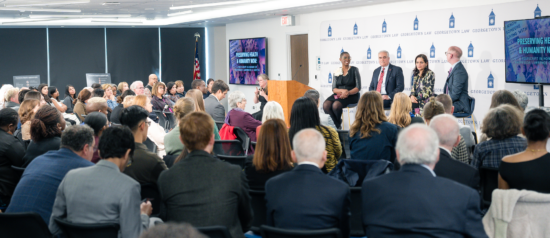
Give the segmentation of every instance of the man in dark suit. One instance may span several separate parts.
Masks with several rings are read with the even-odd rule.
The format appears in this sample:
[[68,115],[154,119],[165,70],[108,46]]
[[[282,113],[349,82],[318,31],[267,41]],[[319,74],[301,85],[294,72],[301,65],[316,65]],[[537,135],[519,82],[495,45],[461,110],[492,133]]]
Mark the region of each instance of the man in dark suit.
[[367,237],[383,237],[387,238],[398,237],[487,237],[481,221],[480,200],[478,193],[473,189],[445,178],[436,177],[433,171],[439,156],[439,141],[436,133],[426,125],[416,124],[404,129],[399,135],[396,147],[397,158],[402,166],[399,171],[380,176],[363,182],[362,189],[362,218]]
[[323,136],[315,129],[305,129],[294,135],[292,156],[293,160],[298,163],[297,167],[290,171],[269,179],[265,185],[267,208],[267,224],[278,228],[304,230],[314,230],[330,228],[339,228],[343,237],[349,237],[350,227],[350,191],[348,185],[340,181],[325,175],[321,170],[326,160],[325,142]]
[[372,80],[368,91],[377,91],[382,94],[384,101],[384,108],[390,108],[395,94],[404,90],[404,78],[402,68],[389,63],[390,59],[389,53],[383,49],[378,55],[380,65],[381,66],[374,70]]
[[480,180],[478,170],[469,165],[461,162],[457,160],[453,159],[451,153],[452,149],[458,145],[460,141],[460,137],[459,126],[456,118],[451,115],[445,114],[434,117],[430,122],[430,127],[437,133],[439,140],[439,145],[440,155],[439,160],[434,170],[437,176],[450,179],[475,189],[479,187]]
[[468,75],[464,66],[460,61],[460,57],[462,56],[462,51],[459,47],[455,46],[451,46],[446,53],[447,61],[452,65],[445,83],[444,88],[444,93],[449,95],[453,101],[454,111],[457,112],[471,113],[470,104],[470,100],[468,94]]
[[[216,80],[212,87],[212,92],[204,101],[205,111],[215,120],[213,121],[222,122],[225,120],[225,111],[226,113],[224,106],[220,102],[226,95],[229,90],[229,88],[227,84],[221,80]],[[204,80],[202,83],[204,89],[200,89],[203,93],[207,90],[204,86]]]
[[190,152],[187,156],[160,175],[158,182],[159,189],[162,198],[160,216],[166,221],[191,223],[194,227],[217,226],[225,226],[233,238],[244,237],[244,233],[250,229],[253,216],[248,189],[248,183],[245,175],[240,167],[220,160],[211,155],[214,143],[214,124],[209,115],[203,112],[193,112],[185,117],[180,123],[180,136],[180,140]]

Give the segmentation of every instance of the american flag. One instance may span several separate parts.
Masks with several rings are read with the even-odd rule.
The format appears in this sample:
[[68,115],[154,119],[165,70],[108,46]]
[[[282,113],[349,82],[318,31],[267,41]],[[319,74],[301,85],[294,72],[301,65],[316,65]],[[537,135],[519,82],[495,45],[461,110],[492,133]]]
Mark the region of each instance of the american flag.
[[193,80],[201,79],[200,70],[199,58],[198,47],[198,38],[196,41],[195,49],[195,53],[194,70],[194,75]]

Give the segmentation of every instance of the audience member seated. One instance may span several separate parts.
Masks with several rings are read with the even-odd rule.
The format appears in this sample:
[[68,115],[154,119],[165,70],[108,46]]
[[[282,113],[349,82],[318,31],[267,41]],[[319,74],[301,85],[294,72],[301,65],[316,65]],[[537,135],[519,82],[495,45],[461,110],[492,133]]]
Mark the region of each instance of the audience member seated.
[[195,101],[191,98],[185,97],[177,100],[176,104],[174,106],[174,112],[178,125],[169,132],[165,136],[164,140],[166,153],[169,155],[177,155],[181,153],[185,149],[183,144],[179,138],[180,136],[179,122],[182,121],[185,116],[190,113],[195,111]]
[[18,112],[21,124],[21,130],[20,132],[24,141],[27,141],[31,139],[30,131],[31,127],[31,121],[34,117],[39,108],[39,104],[40,104],[39,100],[33,99],[26,99],[28,100],[24,100],[20,107]]
[[191,89],[196,89],[202,92],[203,94],[203,99],[205,99],[211,94],[208,91],[204,80],[194,80],[191,85]]
[[[465,141],[464,142],[467,148],[469,148],[474,145],[475,145],[475,139],[472,133],[470,126],[459,124],[460,129],[461,141]],[[445,114],[453,115],[454,111],[454,107],[452,103],[452,100],[449,95],[445,94],[439,94],[435,99],[443,105],[445,112]],[[455,149],[454,148],[452,152],[453,156],[459,156],[455,153],[459,152]],[[469,164],[470,160],[466,163]]]
[[[271,119],[281,119],[284,123],[285,118],[284,113],[282,107],[279,103],[274,101],[270,101],[265,104],[262,113],[262,124]],[[256,134],[257,138],[259,137],[259,133],[261,129],[261,125],[256,128]]]
[[91,97],[91,94],[89,90],[85,89],[84,89],[79,92],[77,99],[73,100],[74,106],[73,111],[77,116],[80,120],[83,123],[84,119],[83,115],[87,115],[86,110],[86,104]]
[[105,95],[105,91],[100,87],[98,88],[94,88],[92,92],[92,97],[99,97],[103,98]]
[[244,111],[247,101],[243,92],[235,91],[229,95],[228,100],[229,107],[231,108],[226,117],[224,121],[227,125],[235,127],[239,127],[244,130],[244,131],[252,141],[256,141],[257,138],[256,133],[256,128],[262,124],[261,122],[253,118],[253,116],[249,113]]
[[[192,98],[195,102],[195,111],[200,112],[206,112],[205,109],[205,101],[204,101],[202,92],[196,89],[191,89],[186,93],[185,97],[190,98]],[[216,123],[214,123],[214,130],[215,140],[220,140],[221,138],[219,134],[219,129]],[[215,120],[211,117],[213,121]]]
[[[282,119],[271,119],[264,122],[262,128],[263,134],[259,136],[252,162],[246,162],[244,171],[246,175],[250,189],[259,190],[264,190],[266,181],[271,178],[280,174],[288,171],[293,168],[293,164],[291,156],[291,147],[287,127]],[[268,105],[265,106],[263,116],[265,118]]]
[[[157,147],[157,156],[163,157],[166,153],[165,151],[164,138],[166,134],[164,128],[157,123],[153,121],[148,117],[147,121],[148,125],[148,130],[145,131],[147,138],[154,142]],[[134,98],[132,105],[136,105],[141,107],[145,109],[149,114],[152,112],[152,107],[151,100],[144,95],[139,95]],[[140,149],[137,146],[136,149]],[[121,121],[122,123],[122,118]]]
[[155,74],[150,74],[148,80],[148,85],[147,83],[146,88],[150,90],[151,92],[152,90],[152,89],[157,82],[158,84],[158,76]]
[[430,126],[437,134],[439,141],[439,160],[435,166],[434,171],[437,176],[450,179],[475,189],[479,188],[480,183],[479,172],[474,168],[467,164],[462,163],[452,158],[451,153],[452,148],[457,146],[460,140],[459,128],[457,120],[454,116],[446,114],[435,116],[431,121]]
[[523,123],[522,132],[527,139],[527,147],[525,151],[515,154],[506,156],[503,158],[499,168],[499,189],[531,190],[541,193],[550,193],[550,185],[547,181],[549,174],[547,170],[550,166],[550,155],[546,149],[546,145],[550,134],[550,116],[544,111],[540,109],[536,109],[527,113]]
[[166,86],[166,91],[165,95],[167,99],[169,99],[174,105],[180,97],[177,93],[177,87],[175,83],[173,82],[168,82]]
[[75,87],[69,84],[67,85],[66,86],[65,97],[63,101],[63,104],[68,107],[67,108],[66,113],[73,113],[74,104],[73,102],[75,101],[76,97],[76,92]]
[[403,128],[407,127],[410,123],[411,119],[410,113],[412,109],[411,99],[403,92],[399,92],[394,95],[393,104],[392,102],[390,114],[388,118],[388,122],[398,126],[398,127]]
[[185,97],[186,95],[185,91],[184,90],[185,88],[182,80],[177,80],[175,81],[176,89],[176,93],[178,97],[179,95],[179,98]]
[[[494,92],[492,96],[491,101],[490,109],[495,108],[501,105],[506,104],[510,105],[514,107],[519,110],[521,118],[525,117],[524,116],[524,110],[519,104],[515,96],[510,91],[506,90],[499,90]],[[482,133],[479,141],[482,142],[486,141],[490,138],[484,133]],[[523,136],[520,132],[519,136],[523,138]]]
[[35,158],[51,150],[59,150],[61,142],[61,135],[63,130],[65,129],[66,123],[61,113],[54,107],[47,105],[43,105],[36,113],[34,117],[31,121],[30,134],[32,140],[28,146],[25,156],[23,158],[24,162],[23,167],[27,167]]
[[144,89],[143,82],[141,81],[135,81],[130,85],[130,89],[137,95],[143,95],[144,93]]
[[[430,124],[431,119],[438,115],[441,115],[446,113],[445,109],[444,104],[436,100],[432,97],[429,102],[425,104],[423,111],[423,116],[425,120],[427,125],[431,125]],[[457,160],[464,163],[469,164],[470,158],[470,154],[463,138],[461,138],[459,144],[451,150],[451,155],[453,159]]]
[[19,89],[15,88],[12,88],[5,93],[5,96],[4,101],[5,99],[4,107],[6,108],[10,108],[16,111],[18,111],[20,104],[18,100]]
[[290,141],[293,141],[294,135],[303,129],[311,128],[317,130],[322,134],[326,144],[327,160],[321,168],[324,173],[330,172],[336,165],[342,153],[342,148],[339,137],[338,132],[333,128],[321,125],[320,122],[319,113],[316,105],[309,97],[300,97],[293,104],[290,117],[290,122],[289,137]]
[[129,90],[125,90],[121,95],[117,97],[117,104],[118,104],[113,110],[111,113],[110,122],[118,124],[120,124],[120,117],[121,113],[124,108],[123,102],[124,102],[126,97],[129,96],[135,96],[135,94],[133,91]]
[[[362,95],[358,103],[355,120],[352,124],[349,132],[349,136],[351,159],[360,160],[386,160],[395,163],[395,147],[397,139],[397,135],[399,130],[398,126],[388,122],[385,114],[382,96],[376,91],[370,91]],[[405,94],[406,99],[410,101]],[[394,100],[394,104],[398,101]]]
[[483,120],[482,127],[482,132],[488,136],[489,140],[479,143],[475,148],[471,165],[477,169],[482,166],[495,168],[499,168],[501,160],[506,156],[522,152],[527,148],[527,141],[523,138],[518,136],[521,130],[521,126],[523,122],[522,113],[515,107],[509,104],[505,104],[494,108],[490,109]]
[[4,104],[5,102],[4,98],[7,91],[14,88],[13,85],[9,84],[4,84],[0,89],[0,108],[4,108]]
[[59,93],[58,89],[54,86],[49,86],[51,87],[46,87],[42,88],[45,89],[47,93],[45,94],[44,95],[46,102],[51,106],[53,106],[58,110],[63,113],[66,112],[67,106],[58,101]]
[[36,91],[30,91],[25,94],[24,100],[31,99],[35,99],[40,101],[40,106],[45,105],[46,105],[46,102],[43,95],[40,93]]
[[87,115],[93,112],[100,112],[106,115],[107,117],[108,113],[108,110],[109,108],[106,100],[102,97],[93,97],[88,100],[88,101],[85,108],[86,108],[86,115]]
[[6,213],[34,212],[38,213],[48,225],[49,223],[58,187],[65,176],[70,170],[78,168],[92,166],[91,160],[93,154],[92,150],[95,144],[93,138],[93,130],[87,126],[69,126],[63,132],[61,139],[61,147],[59,150],[51,151],[39,156],[31,162],[25,170],[22,177],[15,190],[12,201],[7,210]]
[[314,101],[317,106],[318,110],[319,108],[319,113],[321,125],[328,126],[333,128],[336,129],[336,127],[332,119],[329,114],[325,113],[323,109],[319,107],[320,103],[320,95],[318,91],[314,89],[310,89],[305,92],[304,97],[307,97]]
[[212,88],[212,92],[204,101],[205,107],[205,111],[210,114],[214,121],[224,121],[225,117],[225,110],[224,106],[219,102],[224,99],[229,89],[227,84],[221,80],[216,80]]
[[477,191],[468,187],[445,178],[437,177],[433,170],[438,160],[439,154],[439,141],[436,133],[426,125],[416,124],[406,128],[400,132],[396,147],[397,159],[401,165],[401,170],[364,181],[362,187],[362,221],[367,237],[382,237],[386,238],[401,237],[486,237],[481,220],[480,199]]
[[21,104],[24,100],[24,98],[26,94],[27,93],[31,90],[25,89],[23,89],[19,91],[18,96],[18,103]]
[[283,229],[314,230],[333,228],[338,228],[341,232],[343,237],[349,237],[350,229],[350,190],[348,185],[343,182],[324,175],[321,169],[327,160],[327,156],[323,135],[314,129],[310,128],[299,131],[293,138],[292,160],[299,164],[293,170],[269,179],[265,186],[266,193],[265,197],[267,209],[267,225]]
[[23,163],[23,157],[25,154],[25,148],[21,142],[15,137],[13,135],[16,129],[18,121],[18,115],[16,111],[10,108],[7,108],[0,110],[0,186],[0,210],[5,209],[6,205],[9,204],[13,193],[19,179],[19,175],[17,171],[13,170],[11,166],[21,167]]
[[172,108],[173,104],[170,100],[170,99],[165,98],[164,95],[166,91],[166,86],[163,82],[159,82],[154,85],[152,92],[152,98],[151,102],[153,106],[153,110],[158,111],[162,111],[166,110],[168,112],[172,112],[171,106]]
[[107,102],[108,106],[111,110],[115,108],[118,104],[117,105],[115,94],[117,92],[113,92],[112,87],[112,85],[108,84],[104,84],[103,83],[102,88],[104,91],[104,96],[103,96]]
[[528,103],[528,98],[525,92],[515,89],[512,93],[516,99],[518,103],[525,113]]
[[[124,171],[124,173],[134,179],[141,184],[156,183],[161,172],[168,169],[165,162],[156,154],[149,151],[145,144],[142,143],[147,140],[148,131],[151,121],[148,120],[148,111],[142,107],[137,105],[133,105],[123,110],[121,120],[122,125],[128,126],[131,129],[135,143],[135,150],[132,157],[132,164],[127,167]],[[136,97],[146,97],[141,94]]]
[[94,130],[94,139],[95,143],[93,149],[93,156],[91,162],[95,163],[94,164],[98,162],[100,158],[98,149],[99,143],[99,139],[103,131],[109,127],[107,118],[103,113],[97,112],[91,112],[85,119],[84,124],[89,126],[90,127]]
[[168,223],[166,224],[160,224],[150,228],[139,237],[141,238],[209,238],[203,234],[191,225],[187,223]]
[[101,84],[99,83],[93,83],[91,87],[92,89],[92,91],[96,89],[100,89],[101,88]]
[[[118,95],[122,95],[123,93],[129,89],[129,86],[127,82],[120,82],[118,85],[117,89],[118,93]],[[119,102],[118,102],[119,104],[121,103]]]
[[[132,131],[125,127],[111,127],[104,131],[100,139],[99,149],[102,160],[94,166],[70,170],[60,184],[55,199],[49,224],[49,229],[54,236],[63,233],[53,218],[65,219],[67,222],[84,224],[115,223],[120,224],[119,237],[139,237],[140,233],[149,226],[149,217],[152,212],[151,202],[141,203],[140,186],[136,181],[121,173],[132,162],[131,157],[135,147]],[[89,138],[89,142],[93,144],[93,138]]]
[[214,145],[213,122],[208,114],[204,112],[192,112],[179,122],[180,138],[186,149],[190,151],[188,155],[168,170],[162,173],[158,181],[159,190],[162,198],[160,216],[164,221],[173,222],[187,222],[196,227],[215,226],[225,226],[233,238],[244,237],[244,232],[248,231],[251,225],[253,214],[251,206],[247,180],[240,167],[220,160],[211,155]]

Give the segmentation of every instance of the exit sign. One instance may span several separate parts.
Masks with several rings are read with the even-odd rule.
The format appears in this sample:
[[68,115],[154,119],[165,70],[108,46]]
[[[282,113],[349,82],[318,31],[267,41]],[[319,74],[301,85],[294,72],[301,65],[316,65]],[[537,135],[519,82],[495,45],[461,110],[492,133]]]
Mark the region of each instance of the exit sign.
[[294,26],[294,16],[282,16],[281,19],[281,26]]

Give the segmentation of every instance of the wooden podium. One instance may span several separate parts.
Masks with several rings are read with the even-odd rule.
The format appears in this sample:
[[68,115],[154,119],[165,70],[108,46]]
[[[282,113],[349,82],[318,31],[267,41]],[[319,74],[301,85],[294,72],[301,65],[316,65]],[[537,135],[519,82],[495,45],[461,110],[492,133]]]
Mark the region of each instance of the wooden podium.
[[269,101],[276,101],[282,106],[285,117],[285,121],[288,127],[290,127],[290,115],[293,104],[295,100],[303,96],[308,89],[314,89],[299,82],[292,80],[288,81],[268,80],[268,87]]

